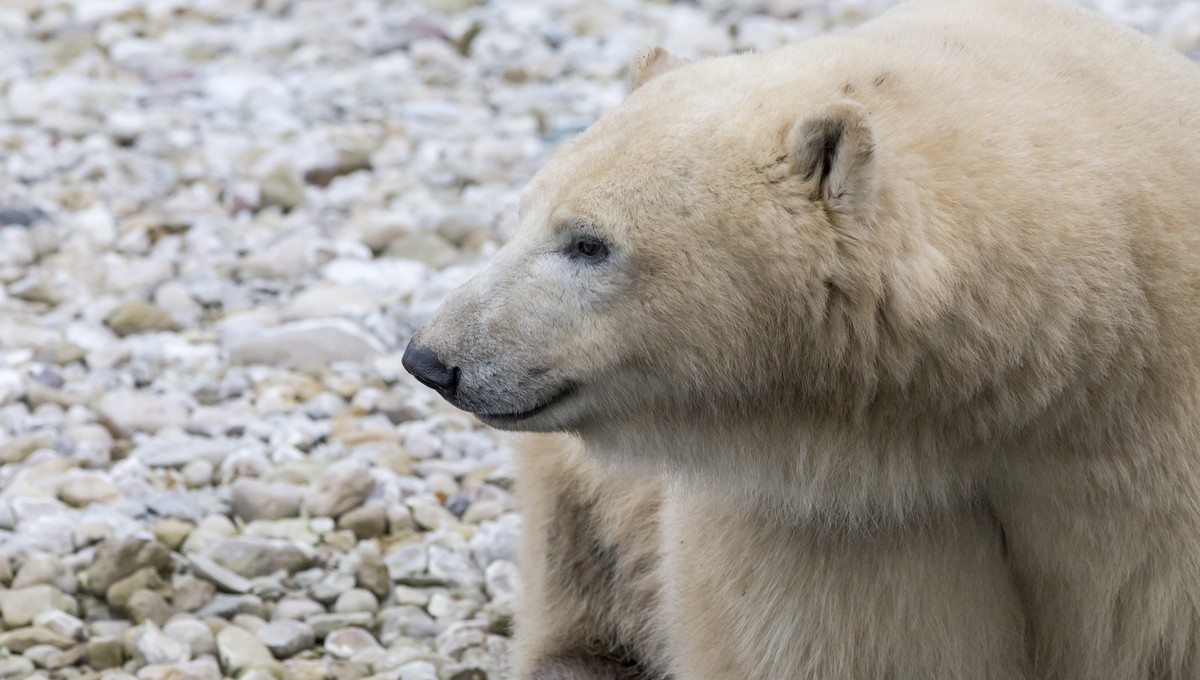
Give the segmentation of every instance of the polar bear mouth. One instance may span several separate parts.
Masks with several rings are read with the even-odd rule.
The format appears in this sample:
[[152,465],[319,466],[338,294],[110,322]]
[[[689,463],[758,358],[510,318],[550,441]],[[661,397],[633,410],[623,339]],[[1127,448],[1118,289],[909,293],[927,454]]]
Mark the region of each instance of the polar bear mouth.
[[521,412],[499,413],[475,413],[475,417],[490,423],[513,423],[531,418],[543,412],[564,400],[573,394],[575,390],[575,385],[569,384],[560,389],[551,399],[540,402],[537,406]]

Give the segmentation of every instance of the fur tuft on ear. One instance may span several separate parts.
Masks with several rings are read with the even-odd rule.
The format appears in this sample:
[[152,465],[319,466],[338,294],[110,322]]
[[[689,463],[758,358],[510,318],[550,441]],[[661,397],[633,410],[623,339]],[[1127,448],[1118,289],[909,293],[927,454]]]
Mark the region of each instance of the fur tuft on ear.
[[635,55],[630,68],[630,92],[634,91],[655,77],[687,62],[671,54],[658,45],[640,51]]
[[846,101],[834,104],[806,116],[792,128],[788,138],[788,146],[792,154],[792,170],[812,187],[812,199],[824,202],[830,211],[844,213],[853,213],[859,211],[872,200],[875,189],[876,172],[875,145],[867,111],[855,102]]

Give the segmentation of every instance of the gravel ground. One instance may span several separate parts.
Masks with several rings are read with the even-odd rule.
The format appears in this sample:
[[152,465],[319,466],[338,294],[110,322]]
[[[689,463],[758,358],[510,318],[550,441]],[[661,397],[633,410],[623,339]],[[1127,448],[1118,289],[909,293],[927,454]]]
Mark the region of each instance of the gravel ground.
[[[660,42],[686,58],[770,47],[864,19],[889,3],[867,0],[701,0],[697,3],[459,0],[3,0],[0,11],[0,678],[400,678],[407,680],[506,678],[518,534],[509,453],[502,438],[445,405],[405,375],[398,359],[408,334],[513,231],[518,190],[557,145],[621,100],[626,59],[641,46]],[[1101,10],[1194,55],[1200,45],[1200,2],[1095,2]]]

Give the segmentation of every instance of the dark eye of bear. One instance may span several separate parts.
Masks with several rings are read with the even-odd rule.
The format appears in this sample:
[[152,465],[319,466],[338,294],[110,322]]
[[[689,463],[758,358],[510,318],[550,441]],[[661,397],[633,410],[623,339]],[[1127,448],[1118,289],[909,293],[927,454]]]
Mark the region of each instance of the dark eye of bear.
[[582,238],[576,242],[574,252],[577,257],[590,261],[599,261],[604,259],[608,253],[608,248],[602,241],[592,238]]

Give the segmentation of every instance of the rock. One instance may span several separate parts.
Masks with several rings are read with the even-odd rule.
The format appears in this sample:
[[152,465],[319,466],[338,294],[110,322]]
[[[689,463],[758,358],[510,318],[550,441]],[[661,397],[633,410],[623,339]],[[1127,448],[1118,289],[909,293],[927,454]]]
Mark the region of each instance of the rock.
[[239,595],[232,595],[218,594],[205,606],[194,612],[198,618],[205,619],[212,617],[224,619],[230,619],[239,614],[252,614],[260,616],[265,613],[263,601],[260,597],[251,594]]
[[383,653],[383,649],[371,634],[362,628],[356,627],[350,627],[331,632],[325,637],[324,646],[326,651],[337,658],[350,659],[369,662]]
[[311,616],[325,613],[324,606],[313,600],[303,597],[289,596],[277,602],[273,614],[275,620],[284,619],[303,620]]
[[189,559],[194,572],[199,576],[210,581],[224,592],[241,594],[249,592],[251,588],[251,581],[219,564],[205,555],[191,555]]
[[385,608],[380,617],[380,641],[385,645],[390,647],[395,641],[404,638],[432,639],[437,635],[439,628],[432,618],[421,607],[410,605]]
[[10,560],[6,553],[0,551],[0,585],[8,586],[12,583],[13,576],[12,568]]
[[66,649],[76,644],[73,639],[48,629],[33,627],[26,627],[0,633],[0,648],[6,648],[11,651],[20,654],[37,645],[51,645],[59,649]]
[[229,676],[236,676],[244,671],[254,669],[272,671],[280,669],[269,649],[252,633],[236,626],[224,627],[216,637],[217,654],[224,672]]
[[103,475],[93,473],[73,476],[59,488],[59,498],[68,505],[78,508],[84,508],[93,503],[109,504],[118,501],[120,496],[115,486]]
[[23,588],[16,588],[0,593],[0,610],[5,626],[9,628],[17,628],[29,625],[43,609],[52,608],[70,613],[75,610],[74,602],[56,587],[42,584]]
[[461,257],[459,250],[439,234],[432,231],[418,231],[413,233],[401,236],[389,242],[384,250],[384,256],[416,260],[434,268],[441,268],[453,263]]
[[105,324],[118,335],[123,337],[136,334],[163,331],[177,331],[179,328],[173,317],[168,312],[157,305],[140,300],[130,300],[118,306],[104,320]]
[[318,639],[323,639],[330,633],[336,630],[355,626],[363,628],[368,628],[372,626],[374,621],[374,615],[363,612],[343,614],[320,614],[311,616],[304,622],[312,627]]
[[165,624],[162,629],[163,634],[170,638],[187,644],[192,658],[215,653],[215,637],[209,627],[199,620],[190,618],[176,618]]
[[377,552],[371,555],[362,557],[355,573],[358,586],[368,590],[380,600],[384,599],[391,593],[391,580],[386,566]]
[[261,364],[283,366],[321,365],[339,361],[367,362],[385,352],[386,348],[380,341],[350,321],[341,318],[307,321],[298,321],[229,340],[226,347],[230,361],[237,364]]
[[291,167],[285,164],[278,164],[263,179],[259,188],[261,201],[263,206],[275,205],[287,210],[291,210],[298,206],[304,199],[304,185],[299,173]]
[[[216,590],[213,583],[196,578],[185,576],[177,579],[174,584],[172,601],[174,606],[177,610],[190,612],[199,609],[209,603],[214,595]],[[194,571],[200,576],[194,560],[192,566]],[[235,578],[241,578],[229,571],[229,575]],[[233,589],[228,592],[238,592]]]
[[123,666],[125,656],[124,645],[121,640],[109,637],[94,637],[87,643],[87,654],[88,664],[93,668],[101,670]]
[[62,590],[68,582],[74,584],[74,578],[67,570],[60,558],[48,552],[35,552],[26,557],[11,584],[14,589],[24,588],[29,586],[46,584],[55,585]]
[[201,459],[191,461],[185,464],[181,472],[185,483],[188,487],[193,489],[203,487],[212,483],[215,466],[211,461]]
[[129,604],[135,593],[141,590],[155,590],[162,589],[165,584],[155,567],[147,566],[111,585],[105,593],[105,600],[115,611],[128,613]]
[[172,551],[178,550],[195,526],[190,522],[173,518],[166,518],[155,523],[152,530],[156,539]]
[[22,656],[16,656],[0,659],[0,680],[21,680],[34,674],[35,668],[33,661]]
[[370,592],[363,589],[355,588],[346,591],[339,595],[332,610],[337,613],[367,612],[372,614],[378,610],[379,604],[375,596]]
[[186,424],[188,416],[187,406],[179,400],[174,398],[126,389],[119,389],[106,393],[97,404],[97,411],[100,417],[109,423],[121,433],[146,432],[155,433],[164,428],[171,427],[182,427]]
[[298,621],[287,619],[280,619],[269,623],[257,632],[258,639],[279,659],[288,658],[313,647],[316,639],[313,629],[308,625]]
[[35,616],[32,622],[34,626],[47,629],[73,639],[82,639],[85,628],[83,621],[74,616],[56,608],[45,608]]
[[38,435],[27,435],[14,438],[0,446],[0,464],[15,464],[23,461],[36,451],[43,449],[54,450],[54,443],[48,438]]
[[353,532],[356,537],[361,540],[376,538],[386,533],[388,523],[386,509],[382,503],[367,503],[359,507],[347,511],[338,518],[338,527]]
[[373,490],[375,483],[369,468],[365,464],[351,460],[344,460],[331,465],[314,481],[305,498],[305,506],[310,516],[325,517],[335,517],[363,503]]
[[219,565],[243,577],[250,578],[272,574],[278,571],[284,571],[290,574],[307,567],[311,561],[310,557],[295,544],[289,541],[240,537],[235,537],[222,540],[211,547],[206,555]]
[[144,663],[155,664],[177,664],[190,660],[191,652],[186,642],[168,636],[155,624],[150,621],[130,630],[128,635],[132,641],[133,656]]
[[135,592],[130,597],[126,606],[130,619],[136,624],[150,621],[162,627],[173,614],[172,608],[160,594],[151,590],[143,589]]
[[405,500],[417,525],[424,530],[432,530],[450,528],[456,526],[459,522],[458,518],[435,501],[421,497],[412,497]]
[[333,603],[344,593],[355,586],[355,576],[344,572],[330,572],[309,588],[310,595],[318,601],[328,605]]
[[272,520],[296,517],[300,514],[301,500],[301,492],[295,485],[283,483],[268,483],[252,478],[243,477],[236,480],[232,486],[232,501],[234,514],[246,521]]

